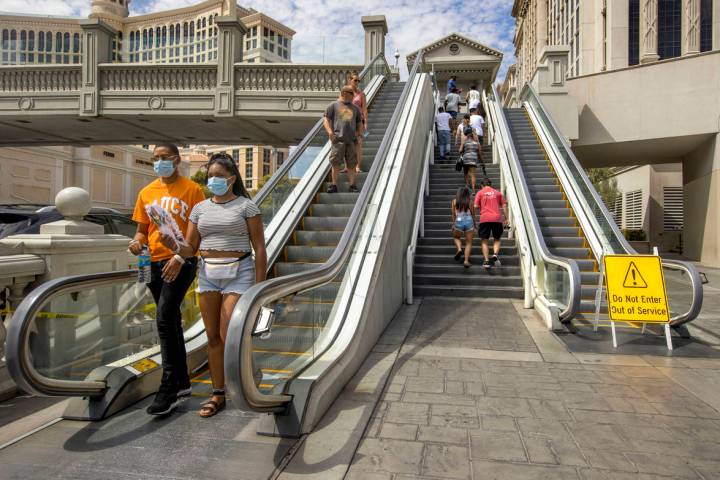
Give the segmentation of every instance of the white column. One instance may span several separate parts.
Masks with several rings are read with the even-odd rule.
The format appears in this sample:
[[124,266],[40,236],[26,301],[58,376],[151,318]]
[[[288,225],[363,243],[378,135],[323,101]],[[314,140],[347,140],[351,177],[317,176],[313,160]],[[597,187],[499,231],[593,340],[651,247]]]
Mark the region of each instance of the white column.
[[713,0],[712,13],[712,49],[716,50],[720,49],[720,0]]
[[682,9],[681,26],[682,30],[681,37],[681,54],[686,55],[700,53],[700,0],[682,0]]
[[386,19],[384,15],[375,15],[371,16],[363,16],[361,20],[365,33],[365,65],[369,64],[378,53],[385,52],[385,37],[388,31]]
[[658,0],[640,0],[640,40],[639,44],[640,50],[640,63],[647,63],[659,60],[658,49]]
[[80,111],[80,116],[97,116],[100,85],[98,64],[111,62],[112,40],[116,32],[113,28],[96,18],[80,20],[80,25],[83,30],[82,41],[82,73]]
[[607,69],[610,70],[627,67],[629,61],[628,57],[629,43],[629,13],[628,2],[613,2],[611,1],[607,3],[606,15],[608,26],[607,49]]
[[224,16],[215,18],[215,23],[218,28],[218,50],[216,95],[215,116],[233,116],[235,104],[234,99],[234,86],[235,82],[234,65],[242,61],[242,50],[243,44],[242,39],[247,29],[237,16]]

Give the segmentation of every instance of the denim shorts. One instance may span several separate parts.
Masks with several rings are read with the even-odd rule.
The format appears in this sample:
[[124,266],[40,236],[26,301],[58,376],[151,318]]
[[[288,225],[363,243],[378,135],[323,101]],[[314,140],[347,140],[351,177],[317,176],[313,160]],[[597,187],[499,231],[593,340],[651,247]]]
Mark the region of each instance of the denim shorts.
[[470,231],[474,230],[474,225],[472,217],[469,215],[458,215],[455,222],[454,227],[455,229],[460,231],[464,233]]
[[448,145],[450,144],[451,136],[451,132],[448,130],[438,130],[437,133],[438,140],[438,144],[443,145]]
[[220,279],[208,279],[205,272],[204,263],[201,258],[199,265],[199,269],[197,293],[215,292],[219,292],[224,294],[229,293],[243,294],[249,288],[255,284],[255,265],[253,256],[251,254],[240,262],[236,278]]

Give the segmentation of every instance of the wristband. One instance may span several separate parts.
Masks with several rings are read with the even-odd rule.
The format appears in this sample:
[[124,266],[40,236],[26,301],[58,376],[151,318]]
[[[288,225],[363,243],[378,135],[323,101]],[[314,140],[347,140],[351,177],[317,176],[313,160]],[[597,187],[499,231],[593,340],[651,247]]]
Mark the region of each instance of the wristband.
[[175,254],[173,257],[176,261],[182,264],[186,263],[185,262],[185,259],[181,256],[179,254]]

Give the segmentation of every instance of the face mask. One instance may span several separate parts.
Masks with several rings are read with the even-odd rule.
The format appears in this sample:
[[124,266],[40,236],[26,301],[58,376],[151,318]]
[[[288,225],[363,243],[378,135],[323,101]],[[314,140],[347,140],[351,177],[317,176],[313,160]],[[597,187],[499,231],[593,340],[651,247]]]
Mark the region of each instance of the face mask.
[[171,160],[157,160],[154,164],[154,170],[156,174],[162,177],[168,177],[174,174],[175,168],[174,162]]
[[227,179],[220,177],[210,177],[207,183],[208,189],[215,195],[220,196],[225,194],[229,189],[229,184]]

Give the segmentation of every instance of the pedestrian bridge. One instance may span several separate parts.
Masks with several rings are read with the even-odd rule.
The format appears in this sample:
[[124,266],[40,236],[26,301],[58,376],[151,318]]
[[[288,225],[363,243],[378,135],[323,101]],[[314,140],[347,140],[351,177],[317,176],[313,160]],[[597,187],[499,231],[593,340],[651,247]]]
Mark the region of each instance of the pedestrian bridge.
[[[362,69],[362,65],[262,64],[234,63],[227,81],[219,81],[223,69],[216,64],[98,64],[91,75],[83,71],[87,65],[36,65],[3,67],[0,71],[0,146],[32,145],[127,144],[153,143],[162,139],[183,143],[205,142],[216,143],[234,143],[246,141],[286,145],[300,141],[330,101],[335,99],[349,72]],[[92,75],[95,84],[88,88],[83,78]]]

